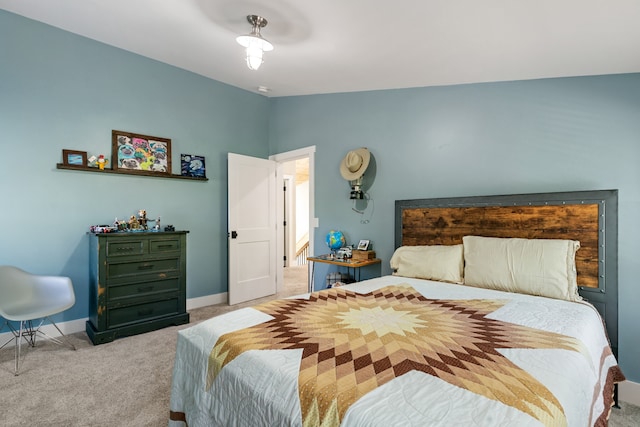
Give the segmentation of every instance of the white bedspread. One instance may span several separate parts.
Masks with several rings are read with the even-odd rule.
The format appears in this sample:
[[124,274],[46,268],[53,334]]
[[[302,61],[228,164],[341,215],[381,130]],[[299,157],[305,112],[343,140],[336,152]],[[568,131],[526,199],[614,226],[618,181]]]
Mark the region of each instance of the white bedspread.
[[[298,377],[302,350],[253,350],[244,352],[224,367],[207,391],[207,367],[212,348],[223,334],[247,328],[269,320],[271,316],[251,308],[244,308],[208,320],[179,332],[173,376],[170,407],[172,413],[185,415],[188,426],[302,426],[302,420],[298,389]],[[583,350],[577,351],[556,348],[542,349],[507,348],[499,350],[502,355],[518,367],[526,371],[551,392],[560,403],[568,426],[593,426],[598,417],[609,410],[603,391],[610,368],[617,365],[611,354],[601,319],[591,305],[394,276],[386,276],[350,285],[346,288],[362,294],[390,285],[408,284],[428,299],[467,300],[476,299],[509,300],[504,305],[486,317],[571,337],[581,341]],[[342,419],[342,426],[538,426],[543,424],[533,417],[511,406],[475,393],[423,372],[410,371],[373,390],[351,405]],[[169,421],[172,426],[185,425],[178,421]]]

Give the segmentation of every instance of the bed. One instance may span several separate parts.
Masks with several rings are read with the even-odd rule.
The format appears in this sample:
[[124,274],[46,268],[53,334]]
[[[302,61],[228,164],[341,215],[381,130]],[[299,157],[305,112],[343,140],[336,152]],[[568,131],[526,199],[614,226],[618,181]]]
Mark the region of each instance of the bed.
[[449,426],[453,425],[582,426],[606,426],[616,383],[624,379],[615,359],[617,339],[617,190],[396,201],[396,239],[391,275],[233,311],[179,331],[171,390],[170,425],[198,426]]

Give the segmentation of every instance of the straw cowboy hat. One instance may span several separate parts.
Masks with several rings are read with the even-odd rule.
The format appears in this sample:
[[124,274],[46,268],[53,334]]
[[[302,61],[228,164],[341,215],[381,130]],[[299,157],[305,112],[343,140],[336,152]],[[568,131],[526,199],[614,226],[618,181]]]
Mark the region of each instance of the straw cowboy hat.
[[363,175],[369,164],[370,160],[370,153],[367,148],[362,147],[349,152],[341,162],[340,167],[341,176],[346,180],[351,181],[358,179]]

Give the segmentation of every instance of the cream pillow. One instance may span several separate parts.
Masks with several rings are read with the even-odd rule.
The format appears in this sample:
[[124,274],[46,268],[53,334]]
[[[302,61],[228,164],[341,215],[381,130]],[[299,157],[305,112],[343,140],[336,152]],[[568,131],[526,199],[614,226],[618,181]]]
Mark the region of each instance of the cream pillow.
[[463,283],[463,245],[442,246],[438,245],[428,246],[400,246],[394,253],[390,261],[391,268],[394,270],[394,275],[409,277],[456,283]]
[[578,293],[575,260],[575,254],[580,246],[580,242],[571,240],[547,239],[496,238],[472,236],[464,236],[463,240],[465,265],[464,270],[465,285],[522,293],[578,302],[581,298]]

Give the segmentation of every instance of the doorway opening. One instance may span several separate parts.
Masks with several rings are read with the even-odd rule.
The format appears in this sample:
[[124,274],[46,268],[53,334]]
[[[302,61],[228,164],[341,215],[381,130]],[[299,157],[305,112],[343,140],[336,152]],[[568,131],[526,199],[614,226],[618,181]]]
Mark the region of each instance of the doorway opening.
[[282,189],[284,202],[283,207],[284,216],[283,221],[283,232],[280,236],[283,240],[284,249],[283,262],[283,286],[287,293],[292,292],[306,293],[308,288],[307,277],[307,260],[309,245],[309,157],[305,157],[289,161],[282,163],[283,177],[283,185]]
[[306,258],[312,255],[313,241],[313,228],[315,221],[313,217],[313,166],[315,147],[297,150],[272,156],[271,159],[277,161],[278,215],[278,260],[277,286],[278,294],[285,296],[295,295],[309,292],[309,267]]

